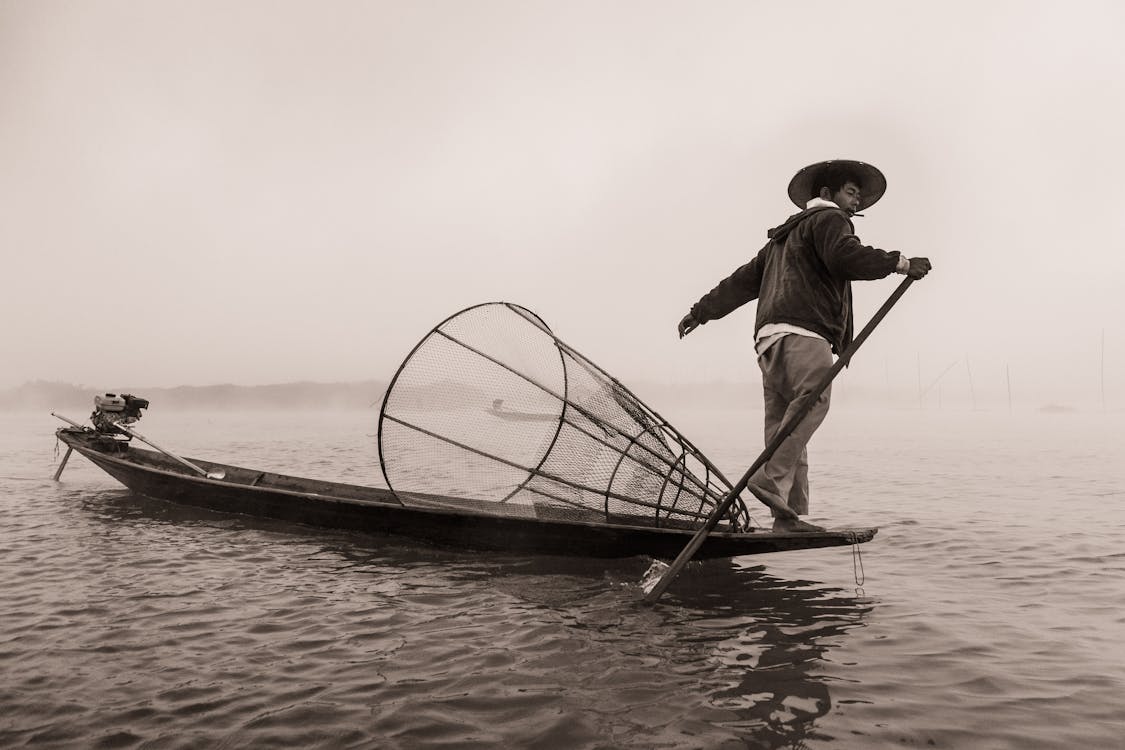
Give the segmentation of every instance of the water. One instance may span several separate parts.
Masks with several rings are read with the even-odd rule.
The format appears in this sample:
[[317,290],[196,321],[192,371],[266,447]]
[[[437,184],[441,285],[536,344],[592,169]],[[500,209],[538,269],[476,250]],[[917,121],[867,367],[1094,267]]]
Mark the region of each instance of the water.
[[[633,748],[1111,748],[1125,735],[1125,461],[1125,414],[869,411],[835,409],[813,443],[813,520],[836,525],[879,525],[880,534],[862,550],[863,586],[847,547],[691,565],[655,609],[640,605],[637,585],[648,560],[587,561],[433,549],[392,538],[365,537],[183,508],[133,496],[76,454],[56,484],[55,420],[45,415],[5,415],[0,445],[0,747]],[[374,441],[376,413],[160,413],[159,404],[141,425],[144,434],[185,455],[327,479],[379,483]],[[760,442],[760,412],[663,412],[730,475],[738,475]]]

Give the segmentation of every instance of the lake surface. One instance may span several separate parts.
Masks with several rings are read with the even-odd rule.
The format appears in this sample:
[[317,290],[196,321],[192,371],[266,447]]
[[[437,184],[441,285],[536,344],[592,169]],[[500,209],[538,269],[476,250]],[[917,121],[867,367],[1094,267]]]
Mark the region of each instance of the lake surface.
[[[848,547],[691,564],[654,609],[640,604],[637,584],[649,560],[587,561],[436,549],[389,537],[356,536],[185,508],[134,496],[76,454],[56,484],[55,419],[43,414],[4,414],[0,455],[0,747],[125,748],[299,747],[312,748],[1121,748],[1125,722],[1125,414],[867,410],[835,408],[813,443],[812,520],[834,526],[880,526],[858,562]],[[162,413],[157,403],[139,426],[145,435],[183,455],[325,479],[381,485],[375,442],[377,412]],[[730,476],[737,477],[761,447],[761,412],[661,411]]]

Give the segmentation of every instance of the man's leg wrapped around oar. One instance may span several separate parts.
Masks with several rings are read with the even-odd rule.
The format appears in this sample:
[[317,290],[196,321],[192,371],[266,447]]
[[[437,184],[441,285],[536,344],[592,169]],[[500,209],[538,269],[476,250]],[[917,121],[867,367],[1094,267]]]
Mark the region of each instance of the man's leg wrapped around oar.
[[[830,346],[826,340],[790,333],[773,342],[759,357],[759,365],[762,371],[765,415],[765,443],[769,444],[784,424],[799,411],[821,383],[834,364]],[[807,414],[761,468],[751,478],[748,488],[759,499],[765,497],[774,502],[766,502],[774,517],[774,529],[812,531],[821,529],[797,519],[795,515],[805,515],[809,512],[807,444],[828,413],[830,402],[831,385],[827,385]],[[780,509],[777,505],[784,505],[792,514]]]

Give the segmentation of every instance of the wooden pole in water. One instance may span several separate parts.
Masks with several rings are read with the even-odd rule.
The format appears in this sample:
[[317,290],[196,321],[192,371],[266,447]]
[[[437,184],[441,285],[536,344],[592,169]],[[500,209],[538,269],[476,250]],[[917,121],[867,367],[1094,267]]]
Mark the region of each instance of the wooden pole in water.
[[917,370],[918,392],[918,402],[920,411],[923,407],[923,397],[922,376],[921,359],[920,352],[917,353]]
[[1102,327],[1101,334],[1101,349],[1100,372],[1100,394],[1102,411],[1104,412],[1106,408],[1105,395],[1105,379],[1104,375],[1105,355],[1105,329]]
[[915,280],[907,276],[837,360],[814,389],[810,391],[797,411],[783,423],[760,455],[713,510],[707,520],[662,575],[644,595],[644,603],[654,604],[674,579],[682,570],[702,545],[708,535],[726,514],[736,498],[745,490],[752,475],[765,464],[811,410],[823,392],[837,375],[850,361],[858,349]]
[[925,388],[922,391],[923,396],[936,386],[939,386],[939,394],[940,392],[940,384],[942,380],[958,362],[955,360],[943,370],[940,375]]
[[972,409],[975,411],[977,408],[975,397],[975,389],[972,376],[970,363],[968,355],[966,355],[965,361],[968,374],[971,398]]
[[[65,467],[70,456],[73,451],[72,447],[69,446],[53,478],[54,481],[58,481]],[[84,427],[77,422],[54,412],[49,412],[55,417],[70,424],[75,427],[82,428]]]
[[72,447],[68,446],[67,450],[53,478],[54,481],[58,481],[67,463],[67,462],[73,451]]
[[1006,364],[1005,368],[1007,388],[1007,394],[1009,414],[1012,410],[1011,383],[1010,382],[1010,366]]

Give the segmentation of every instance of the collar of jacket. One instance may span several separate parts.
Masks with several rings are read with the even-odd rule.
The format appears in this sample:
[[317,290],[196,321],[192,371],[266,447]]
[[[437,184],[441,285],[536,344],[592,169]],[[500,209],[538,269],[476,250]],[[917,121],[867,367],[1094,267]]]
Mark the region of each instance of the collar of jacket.
[[768,230],[767,235],[768,239],[775,241],[784,241],[788,234],[800,223],[811,216],[826,211],[838,211],[846,217],[850,225],[851,221],[845,212],[833,203],[825,200],[826,205],[808,208],[791,216],[782,224],[772,229]]
[[808,209],[821,207],[832,208],[840,208],[835,202],[818,197],[814,197],[807,202],[805,208]]

